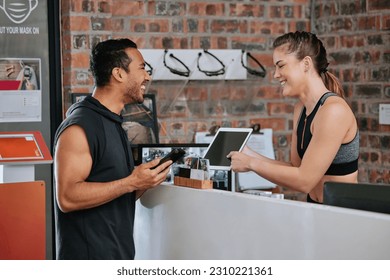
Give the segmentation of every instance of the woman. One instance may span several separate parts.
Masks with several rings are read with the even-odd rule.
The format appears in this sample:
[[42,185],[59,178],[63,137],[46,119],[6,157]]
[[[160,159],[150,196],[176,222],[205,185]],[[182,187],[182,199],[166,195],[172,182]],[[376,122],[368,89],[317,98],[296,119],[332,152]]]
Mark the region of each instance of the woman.
[[357,182],[358,172],[359,142],[359,136],[357,123],[353,113],[343,97],[344,93],[341,85],[337,78],[327,70],[328,62],[325,48],[320,40],[313,33],[297,31],[280,36],[274,42],[273,60],[276,67],[274,78],[280,81],[283,96],[299,98],[294,108],[291,162],[289,163],[269,159],[245,147],[242,152],[231,152],[228,156],[231,160],[232,171],[239,172],[254,171],[259,175],[279,185],[308,194],[307,202],[323,203],[323,186],[325,181]]

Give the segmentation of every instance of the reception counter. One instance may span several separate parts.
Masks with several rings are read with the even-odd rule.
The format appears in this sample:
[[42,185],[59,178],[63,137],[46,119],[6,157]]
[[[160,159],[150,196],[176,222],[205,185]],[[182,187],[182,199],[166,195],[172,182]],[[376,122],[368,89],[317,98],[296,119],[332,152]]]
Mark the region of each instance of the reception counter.
[[390,215],[377,213],[308,203],[218,190],[200,190],[170,185],[163,185],[148,191],[137,201],[135,227],[136,259],[182,259],[186,260],[215,259],[262,259],[279,260],[296,259],[300,260],[311,259],[390,259]]

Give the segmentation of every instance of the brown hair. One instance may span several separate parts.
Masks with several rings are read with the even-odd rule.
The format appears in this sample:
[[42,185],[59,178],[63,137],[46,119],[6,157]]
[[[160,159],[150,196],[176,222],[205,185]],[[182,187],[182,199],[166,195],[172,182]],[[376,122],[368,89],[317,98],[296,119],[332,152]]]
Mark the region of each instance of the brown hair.
[[327,54],[322,42],[318,39],[316,35],[312,33],[303,31],[298,31],[294,32],[290,32],[276,38],[273,43],[273,47],[275,48],[283,45],[288,44],[288,51],[291,53],[295,53],[297,59],[302,60],[305,56],[310,56],[313,62],[314,66],[318,73],[321,77],[326,87],[331,91],[336,93],[342,97],[344,97],[344,91],[340,82],[337,77],[333,74],[329,72],[327,68],[329,64],[327,58]]

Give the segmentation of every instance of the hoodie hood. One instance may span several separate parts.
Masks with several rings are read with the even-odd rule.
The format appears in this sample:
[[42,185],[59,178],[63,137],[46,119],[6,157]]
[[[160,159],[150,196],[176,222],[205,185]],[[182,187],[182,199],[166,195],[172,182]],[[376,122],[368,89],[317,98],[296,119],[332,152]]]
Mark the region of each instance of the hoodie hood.
[[71,106],[66,113],[66,117],[67,117],[74,111],[79,108],[84,107],[88,108],[95,111],[101,115],[117,123],[122,124],[123,120],[123,117],[111,111],[103,105],[96,99],[90,94],[90,95],[86,96],[83,100],[72,105]]

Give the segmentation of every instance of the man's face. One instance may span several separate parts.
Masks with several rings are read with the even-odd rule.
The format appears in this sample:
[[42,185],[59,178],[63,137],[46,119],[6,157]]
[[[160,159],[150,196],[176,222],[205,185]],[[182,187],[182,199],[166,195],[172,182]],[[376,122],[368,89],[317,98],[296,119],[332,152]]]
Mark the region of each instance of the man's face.
[[128,72],[124,75],[126,75],[124,99],[125,99],[125,104],[134,103],[142,103],[144,100],[144,96],[147,84],[150,80],[150,76],[145,69],[145,63],[143,58],[140,52],[136,49],[132,48],[129,48],[125,50],[127,54],[132,61],[129,65]]

